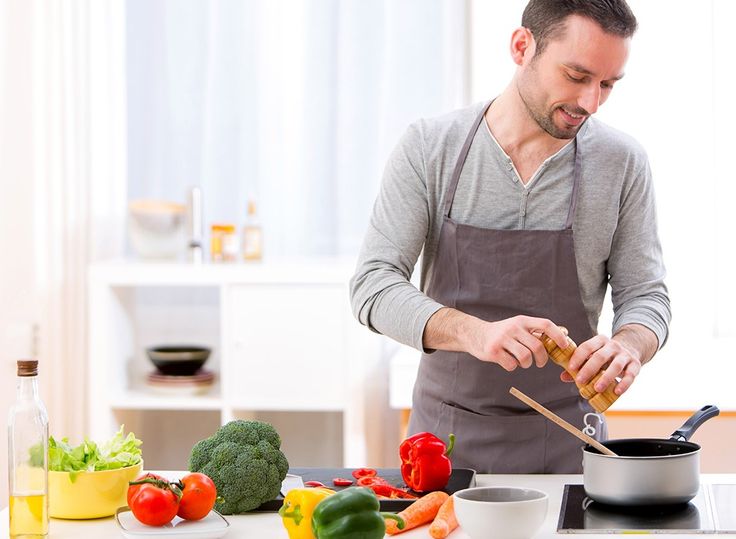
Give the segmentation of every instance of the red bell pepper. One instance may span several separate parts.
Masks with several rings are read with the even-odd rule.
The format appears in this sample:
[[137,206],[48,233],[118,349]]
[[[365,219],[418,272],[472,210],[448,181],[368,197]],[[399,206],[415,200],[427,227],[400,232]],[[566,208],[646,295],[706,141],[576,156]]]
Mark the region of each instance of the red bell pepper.
[[449,434],[449,446],[447,447],[441,439],[429,432],[422,432],[409,437],[400,444],[399,451],[401,462],[401,474],[408,487],[417,492],[426,492],[444,489],[448,483],[452,468],[449,456],[454,446],[455,438],[453,434]]

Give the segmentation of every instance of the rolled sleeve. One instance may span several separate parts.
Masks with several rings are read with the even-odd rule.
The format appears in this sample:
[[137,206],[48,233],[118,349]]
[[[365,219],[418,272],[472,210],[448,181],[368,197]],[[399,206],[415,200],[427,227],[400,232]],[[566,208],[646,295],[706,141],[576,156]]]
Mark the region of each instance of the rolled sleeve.
[[375,331],[421,351],[424,328],[432,314],[444,306],[425,295],[409,281],[427,236],[430,220],[427,199],[421,131],[416,124],[409,128],[389,158],[381,186],[359,256],[355,273],[350,282],[350,296],[353,313],[360,323]]
[[664,266],[660,242],[658,237],[654,195],[649,167],[647,163],[623,193],[618,226],[615,234],[608,266],[614,311],[613,330],[614,335],[624,324],[640,324],[654,332],[658,339],[660,349],[667,339],[671,313],[670,301],[664,281],[666,271]]

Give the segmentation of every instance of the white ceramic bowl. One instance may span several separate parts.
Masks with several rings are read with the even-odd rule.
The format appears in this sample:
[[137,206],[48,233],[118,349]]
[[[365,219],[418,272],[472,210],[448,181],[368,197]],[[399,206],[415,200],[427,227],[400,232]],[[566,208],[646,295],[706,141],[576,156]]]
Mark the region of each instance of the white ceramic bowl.
[[471,539],[529,539],[534,536],[546,518],[548,503],[548,497],[546,493],[535,489],[518,487],[490,486],[468,488],[455,493],[454,508],[459,525]]
[[133,249],[138,255],[145,258],[160,259],[170,259],[175,258],[186,251],[185,227],[186,219],[186,209],[184,205],[166,201],[144,200],[136,200],[129,203],[129,210],[128,229],[130,242]]

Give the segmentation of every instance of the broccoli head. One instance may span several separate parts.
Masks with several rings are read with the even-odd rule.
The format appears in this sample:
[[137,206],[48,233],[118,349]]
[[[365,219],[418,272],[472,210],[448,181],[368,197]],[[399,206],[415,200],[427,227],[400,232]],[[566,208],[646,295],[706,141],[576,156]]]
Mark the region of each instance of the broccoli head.
[[189,461],[189,471],[205,473],[213,480],[217,488],[218,496],[225,500],[217,503],[215,507],[221,514],[237,514],[255,509],[265,502],[274,499],[279,495],[282,482],[287,473],[289,465],[285,456],[280,450],[281,438],[271,424],[259,421],[234,420],[219,428],[214,435],[196,443],[192,449]]

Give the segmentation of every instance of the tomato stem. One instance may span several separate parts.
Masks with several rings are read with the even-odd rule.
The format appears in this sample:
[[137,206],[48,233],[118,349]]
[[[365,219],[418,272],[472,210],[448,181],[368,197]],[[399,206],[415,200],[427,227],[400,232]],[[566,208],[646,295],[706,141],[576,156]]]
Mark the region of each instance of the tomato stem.
[[155,478],[151,477],[146,477],[146,478],[129,482],[129,485],[137,485],[150,484],[154,486],[163,490],[169,490],[176,495],[177,499],[181,499],[182,495],[182,488],[176,483],[172,483],[165,480]]

